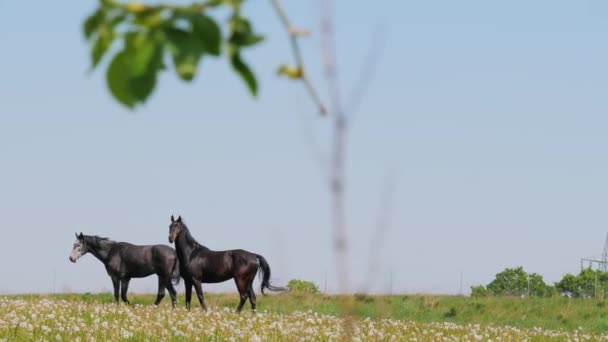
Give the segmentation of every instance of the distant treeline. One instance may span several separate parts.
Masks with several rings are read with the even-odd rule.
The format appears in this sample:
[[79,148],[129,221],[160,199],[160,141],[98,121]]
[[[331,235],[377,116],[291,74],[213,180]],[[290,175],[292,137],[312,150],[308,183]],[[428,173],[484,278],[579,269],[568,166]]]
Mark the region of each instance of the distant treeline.
[[562,296],[576,298],[604,298],[608,291],[608,272],[587,268],[582,270],[578,275],[566,274],[562,279],[551,286],[545,283],[542,276],[536,273],[527,273],[521,266],[514,268],[507,268],[496,275],[494,280],[487,285],[480,285],[471,287],[473,297],[498,296],[541,297]]

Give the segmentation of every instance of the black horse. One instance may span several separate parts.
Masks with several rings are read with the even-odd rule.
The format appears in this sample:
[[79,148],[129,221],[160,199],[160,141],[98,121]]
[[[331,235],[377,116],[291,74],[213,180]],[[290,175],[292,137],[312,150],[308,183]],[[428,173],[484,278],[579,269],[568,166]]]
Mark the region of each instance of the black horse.
[[83,255],[90,252],[105,265],[108,274],[111,278],[113,283],[115,302],[119,303],[119,286],[122,300],[126,303],[130,304],[127,298],[127,293],[130,279],[147,277],[152,274],[158,274],[158,291],[155,305],[159,304],[165,295],[165,287],[169,292],[174,308],[176,304],[176,293],[172,281],[177,284],[180,278],[179,269],[179,262],[175,250],[165,245],[151,245],[139,246],[124,242],[116,242],[102,237],[79,234],[75,234],[77,239],[68,260],[74,263]]
[[264,289],[283,292],[284,288],[271,285],[269,280],[271,272],[269,265],[263,256],[243,250],[213,251],[197,242],[192,236],[188,228],[182,221],[181,215],[176,221],[172,215],[169,233],[169,243],[174,241],[180,266],[180,272],[185,284],[186,308],[190,309],[192,286],[194,285],[199,302],[203,310],[207,310],[202,290],[202,283],[218,283],[234,278],[240,297],[240,302],[236,310],[240,313],[248,297],[254,313],[256,306],[256,297],[252,286],[256,273],[260,272],[262,278],[261,291],[264,295]]

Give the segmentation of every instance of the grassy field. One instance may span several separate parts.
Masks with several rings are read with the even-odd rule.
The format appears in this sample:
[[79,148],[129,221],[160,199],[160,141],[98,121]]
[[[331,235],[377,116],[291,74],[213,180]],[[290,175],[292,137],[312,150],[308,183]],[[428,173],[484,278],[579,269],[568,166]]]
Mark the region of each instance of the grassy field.
[[[384,296],[356,295],[352,297],[305,294],[306,293],[284,293],[268,296],[258,296],[258,312],[285,316],[298,312],[311,312],[322,315],[341,316],[341,302],[350,299],[353,304],[355,317],[360,320],[371,319],[376,322],[386,319],[424,324],[435,323],[453,323],[460,326],[477,325],[484,327],[497,327],[508,326],[523,329],[539,328],[552,331],[573,332],[581,331],[597,335],[608,333],[608,305],[602,301],[560,298],[474,298],[458,296],[441,296],[407,295]],[[109,304],[113,302],[112,294],[101,294],[22,295],[0,297],[4,299],[22,299],[29,304],[43,299],[88,305]],[[231,312],[235,308],[238,301],[236,294],[206,294],[206,301],[213,311]],[[130,301],[137,306],[152,307],[155,295],[131,294]],[[193,301],[193,311],[199,314],[200,308],[194,296]],[[167,295],[161,306],[170,310],[170,301]],[[179,307],[183,308],[183,294],[178,297]],[[248,303],[245,307],[245,313],[249,308]]]

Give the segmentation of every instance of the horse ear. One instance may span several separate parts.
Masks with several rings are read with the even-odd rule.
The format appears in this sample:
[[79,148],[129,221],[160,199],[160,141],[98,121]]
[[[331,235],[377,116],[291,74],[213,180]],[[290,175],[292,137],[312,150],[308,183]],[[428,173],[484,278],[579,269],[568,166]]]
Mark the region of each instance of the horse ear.
[[82,240],[83,239],[84,239],[83,233],[81,232],[79,236],[77,237]]
[[175,222],[174,216],[172,214],[171,216],[171,221],[172,223]]
[[75,233],[75,236],[78,240],[79,236],[78,233]]
[[182,220],[181,215],[180,215],[177,220],[177,222],[182,223]]

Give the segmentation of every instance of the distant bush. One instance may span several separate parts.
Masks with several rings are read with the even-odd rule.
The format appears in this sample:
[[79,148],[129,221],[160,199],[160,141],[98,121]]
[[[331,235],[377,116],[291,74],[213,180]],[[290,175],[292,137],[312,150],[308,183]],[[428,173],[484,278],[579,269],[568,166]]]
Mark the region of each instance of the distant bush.
[[446,312],[445,312],[443,316],[446,318],[453,318],[457,316],[457,311],[455,307],[453,306]]
[[579,274],[565,274],[560,281],[554,283],[554,286],[547,285],[539,274],[533,273],[528,273],[521,267],[507,268],[496,274],[495,279],[485,286],[481,285],[471,287],[471,297],[503,296],[526,297],[545,297],[560,296],[572,298],[589,298],[606,299],[608,296],[608,272],[600,270],[595,270],[590,268],[582,269]]
[[375,300],[376,299],[372,296],[362,293],[355,293],[354,296],[356,301],[360,302],[369,303],[373,303]]
[[514,268],[507,268],[496,275],[494,280],[485,287],[481,285],[472,287],[471,297],[483,297],[491,295],[496,296],[515,296],[520,297],[524,296],[537,297],[552,297],[556,292],[555,288],[546,284],[541,275],[534,273],[527,273],[521,266]]
[[480,285],[476,286],[472,286],[471,289],[471,297],[475,297],[477,298],[482,297],[486,297],[490,295],[490,293],[487,288],[483,285]]
[[298,292],[311,293],[316,294],[314,293],[319,293],[320,291],[317,285],[312,282],[298,279],[291,279],[287,285],[290,291]]
[[566,274],[560,281],[555,284],[555,287],[560,295],[568,297],[581,298],[591,298],[596,297],[604,298],[606,293],[608,293],[608,272],[606,272],[587,268],[582,270],[578,275]]

